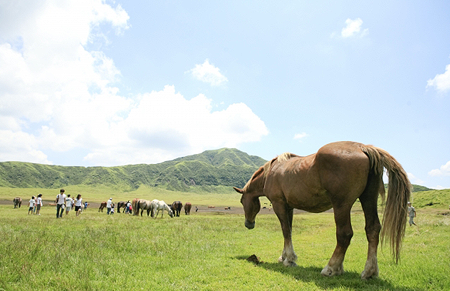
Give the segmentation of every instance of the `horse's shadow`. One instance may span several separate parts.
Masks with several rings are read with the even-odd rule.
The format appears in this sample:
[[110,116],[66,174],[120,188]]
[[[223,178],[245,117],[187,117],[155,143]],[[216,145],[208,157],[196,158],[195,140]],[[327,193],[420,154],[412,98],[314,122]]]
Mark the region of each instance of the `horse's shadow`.
[[272,271],[278,272],[286,276],[292,277],[299,281],[306,282],[313,282],[319,289],[342,288],[349,288],[354,290],[359,289],[394,290],[408,291],[413,289],[416,290],[424,290],[415,288],[396,286],[385,280],[379,278],[375,278],[367,280],[362,280],[359,273],[356,272],[346,271],[343,275],[326,278],[320,274],[322,268],[312,266],[310,267],[301,266],[291,267],[285,267],[282,263],[263,262],[256,264],[247,260],[248,257],[244,256],[237,256],[232,259],[244,260],[256,267]]

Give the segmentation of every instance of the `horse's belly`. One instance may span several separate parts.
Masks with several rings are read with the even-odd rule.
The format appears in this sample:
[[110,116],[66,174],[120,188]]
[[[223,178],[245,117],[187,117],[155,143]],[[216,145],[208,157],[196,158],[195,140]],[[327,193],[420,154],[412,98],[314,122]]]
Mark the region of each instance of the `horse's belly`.
[[332,204],[326,192],[321,193],[312,194],[304,195],[291,195],[286,199],[289,205],[294,208],[306,211],[315,213],[319,213],[328,210],[332,208]]

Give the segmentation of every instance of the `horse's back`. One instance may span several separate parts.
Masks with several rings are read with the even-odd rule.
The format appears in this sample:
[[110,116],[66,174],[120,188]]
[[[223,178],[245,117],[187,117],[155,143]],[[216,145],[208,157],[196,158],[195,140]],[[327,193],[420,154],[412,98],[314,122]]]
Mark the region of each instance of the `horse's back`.
[[356,199],[363,191],[367,182],[369,170],[369,160],[360,147],[361,144],[352,142],[338,142],[324,145],[317,153],[304,157],[294,155],[285,161],[274,163],[267,177],[265,192],[267,197],[271,200],[278,199],[287,201],[291,207],[311,212],[322,212],[331,208],[333,200],[345,201]]

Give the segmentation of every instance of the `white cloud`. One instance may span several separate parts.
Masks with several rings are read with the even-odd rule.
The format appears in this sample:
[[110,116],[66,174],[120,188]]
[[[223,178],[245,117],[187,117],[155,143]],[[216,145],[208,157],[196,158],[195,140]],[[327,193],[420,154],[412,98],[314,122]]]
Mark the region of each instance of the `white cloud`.
[[365,29],[361,30],[361,27],[363,23],[363,21],[359,18],[352,20],[349,18],[344,22],[346,23],[346,27],[344,27],[341,31],[341,35],[343,38],[347,38],[355,36],[359,36],[362,37],[368,34],[368,29]]
[[434,78],[427,81],[427,87],[433,87],[439,92],[444,93],[450,91],[450,64],[446,66],[445,71],[443,74],[437,74]]
[[225,76],[220,73],[220,69],[211,64],[210,64],[208,59],[206,59],[204,63],[200,65],[198,64],[192,69],[187,72],[191,73],[194,78],[203,82],[209,83],[212,86],[217,86],[222,85],[228,82],[228,80]]
[[[100,0],[42,2],[15,1],[10,4],[0,3],[0,83],[0,161],[15,160],[52,164],[49,153],[75,151],[87,153],[84,157],[85,164],[107,166],[140,163],[155,163],[184,155],[197,153],[207,149],[223,147],[236,147],[242,143],[258,141],[269,132],[264,123],[249,107],[242,103],[232,104],[220,110],[213,111],[212,101],[202,94],[190,99],[176,92],[174,86],[167,86],[162,90],[135,96],[122,97],[114,83],[120,81],[120,72],[111,58],[101,51],[87,51],[86,44],[97,41],[103,42],[106,36],[101,36],[100,24],[107,22],[120,34],[129,27],[127,13],[119,6],[114,8]],[[207,60],[190,71],[197,78],[214,86],[226,83],[227,79]]]
[[8,130],[0,130],[0,161],[18,161],[38,163],[51,164],[48,160],[46,155],[41,151],[35,148],[35,145],[38,143],[37,138],[32,135],[22,132],[15,132]]
[[297,140],[301,140],[306,137],[308,136],[308,134],[304,132],[302,133],[298,133],[294,135],[294,139]]
[[442,165],[439,169],[435,169],[431,170],[428,174],[431,176],[450,176],[450,161],[449,161],[444,165]]
[[258,141],[269,132],[263,122],[244,104],[240,103],[231,105],[220,111],[212,111],[211,100],[201,94],[189,100],[185,99],[180,93],[176,93],[174,86],[167,86],[162,90],[141,95],[139,101],[124,119],[111,128],[108,134],[111,145],[97,147],[84,159],[95,164],[102,164],[111,163],[115,164],[132,163],[155,163],[185,155],[197,153],[207,149],[225,147],[236,147],[242,143]]
[[422,180],[416,177],[411,173],[407,173],[408,177],[412,184],[423,185],[425,182]]

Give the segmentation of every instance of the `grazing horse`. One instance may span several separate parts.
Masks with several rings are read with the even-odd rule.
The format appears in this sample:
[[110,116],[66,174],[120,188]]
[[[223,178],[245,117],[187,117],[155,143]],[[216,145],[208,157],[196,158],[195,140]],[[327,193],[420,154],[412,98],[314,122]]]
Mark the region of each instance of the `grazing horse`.
[[22,203],[22,199],[19,197],[15,197],[13,200],[14,208],[18,208],[16,207],[20,208]]
[[[155,218],[156,220],[157,214],[158,216],[160,209],[162,212],[161,219],[163,216],[164,210],[166,210],[171,218],[173,218],[173,213],[171,209],[164,201],[160,201],[155,199],[151,201],[151,216]],[[156,215],[155,213],[156,210]]]
[[180,213],[182,209],[183,205],[181,201],[174,201],[172,204],[172,211],[174,212],[174,216],[180,217]]
[[[373,146],[352,142],[337,142],[323,146],[317,153],[304,157],[286,153],[275,158],[268,162],[254,173],[243,189],[233,188],[242,195],[241,200],[245,213],[245,226],[250,229],[254,228],[256,215],[260,210],[259,196],[265,196],[270,200],[280,222],[284,238],[284,248],[279,261],[286,266],[294,266],[297,258],[292,245],[291,234],[294,208],[317,213],[333,208],[336,227],[337,246],[328,263],[320,273],[325,276],[341,275],[344,271],[343,264],[345,254],[353,234],[350,216],[352,206],[359,197],[365,217],[365,229],[368,242],[368,254],[364,270],[361,275],[362,280],[378,276],[377,250],[380,235],[382,242],[389,239],[394,259],[398,262],[400,254],[401,243],[404,236],[407,217],[407,203],[410,197],[411,186],[406,173],[400,164],[385,150]],[[378,218],[377,206],[378,194],[385,198],[383,179],[383,167],[387,170],[389,178],[389,188],[383,219],[383,229]]]
[[[117,203],[117,212],[120,213],[120,208],[124,208],[125,209],[126,207],[127,202],[121,201]],[[125,210],[124,210],[123,211],[125,214]]]
[[101,203],[100,204],[98,212],[101,212],[99,211],[103,212],[103,209],[106,208],[107,204],[107,202],[105,201]]
[[186,215],[190,215],[190,213],[192,205],[190,202],[186,202],[184,206],[185,212]]

